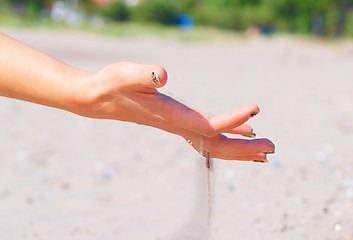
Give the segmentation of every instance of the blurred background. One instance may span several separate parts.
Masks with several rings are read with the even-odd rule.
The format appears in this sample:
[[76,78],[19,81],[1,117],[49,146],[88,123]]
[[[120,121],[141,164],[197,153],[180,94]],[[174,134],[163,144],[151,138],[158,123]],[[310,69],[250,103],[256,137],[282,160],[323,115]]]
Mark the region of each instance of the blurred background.
[[329,37],[353,37],[353,0],[323,0],[309,1],[287,0],[182,0],[178,1],[158,0],[70,0],[63,1],[43,0],[31,0],[27,1],[17,0],[1,0],[1,22],[14,16],[19,17],[27,22],[35,20],[61,22],[72,24],[80,24],[89,22],[95,25],[107,22],[126,22],[155,23],[167,25],[179,25],[185,28],[189,28],[194,24],[214,27],[237,31],[258,31],[265,34],[279,31],[310,34]]
[[25,43],[78,68],[93,72],[110,63],[124,61],[160,64],[167,69],[169,77],[168,84],[160,90],[186,104],[210,114],[224,113],[246,103],[257,103],[263,111],[250,122],[258,137],[269,137],[276,145],[276,154],[270,156],[268,164],[215,160],[213,183],[211,225],[208,224],[209,201],[206,171],[202,158],[183,139],[159,130],[122,122],[88,119],[55,109],[5,98],[0,99],[0,239],[23,240],[89,239],[96,240],[136,239],[167,240],[257,240],[353,240],[353,162],[352,153],[353,131],[353,40],[353,0],[324,0],[310,1],[288,0],[205,0],[166,1],[161,0],[99,1],[12,1],[0,0],[0,30]]

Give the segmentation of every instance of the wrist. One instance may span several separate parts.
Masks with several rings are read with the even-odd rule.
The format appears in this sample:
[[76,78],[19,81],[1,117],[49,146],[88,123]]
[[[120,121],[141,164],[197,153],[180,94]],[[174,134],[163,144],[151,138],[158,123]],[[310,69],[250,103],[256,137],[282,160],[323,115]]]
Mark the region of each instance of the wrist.
[[85,116],[89,116],[90,109],[89,109],[92,103],[93,99],[93,94],[94,90],[93,83],[91,79],[92,74],[87,72],[80,71],[73,74],[71,73],[70,77],[70,81],[67,87],[66,93],[64,96],[63,102],[64,106],[62,106],[63,109],[79,115]]

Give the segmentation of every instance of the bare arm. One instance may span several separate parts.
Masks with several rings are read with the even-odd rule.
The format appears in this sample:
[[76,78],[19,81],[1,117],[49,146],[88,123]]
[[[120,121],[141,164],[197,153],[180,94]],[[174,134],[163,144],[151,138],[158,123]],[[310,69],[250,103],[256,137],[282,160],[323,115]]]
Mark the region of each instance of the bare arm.
[[87,73],[71,67],[41,52],[31,48],[0,32],[0,95],[32,102],[72,111],[75,106],[78,102],[79,93],[83,79],[89,75]]

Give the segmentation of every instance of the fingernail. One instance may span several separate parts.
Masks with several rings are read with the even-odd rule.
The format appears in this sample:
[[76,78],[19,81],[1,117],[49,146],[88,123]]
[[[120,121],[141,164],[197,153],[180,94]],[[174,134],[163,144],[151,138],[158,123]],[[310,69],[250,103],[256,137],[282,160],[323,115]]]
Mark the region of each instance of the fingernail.
[[160,81],[158,77],[158,73],[154,72],[152,72],[151,75],[151,80],[152,80],[154,84],[159,85],[160,83]]
[[273,154],[275,152],[273,151],[270,151],[266,152],[262,152],[265,154]]
[[255,133],[251,133],[248,135],[242,135],[245,137],[251,138],[255,138],[256,136],[256,134]]
[[253,128],[250,128],[250,133],[251,133],[249,137],[251,138],[255,138],[256,137],[256,133],[254,133]]
[[250,114],[251,118],[252,117],[256,116],[259,112],[260,111],[257,111]]
[[266,159],[262,159],[260,160],[253,160],[253,162],[263,163],[267,163],[269,161]]

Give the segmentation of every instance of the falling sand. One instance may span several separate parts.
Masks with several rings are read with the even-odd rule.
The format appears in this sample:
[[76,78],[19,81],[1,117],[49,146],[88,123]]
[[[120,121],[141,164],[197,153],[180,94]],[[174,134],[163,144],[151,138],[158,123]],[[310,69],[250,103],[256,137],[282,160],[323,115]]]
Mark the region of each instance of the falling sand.
[[183,228],[179,230],[175,236],[170,239],[175,240],[181,240],[179,239],[188,240],[211,240],[212,238],[211,230],[212,218],[212,211],[214,199],[213,193],[214,177],[214,166],[213,159],[207,153],[206,158],[198,159],[197,168],[197,188],[195,202],[189,218]]
[[211,158],[209,153],[207,151],[207,155],[205,160],[206,164],[206,171],[207,179],[206,183],[207,187],[207,191],[206,195],[207,205],[207,229],[206,229],[208,233],[206,239],[210,240],[211,238],[211,223],[212,217],[213,197],[213,174],[214,168],[213,159]]

